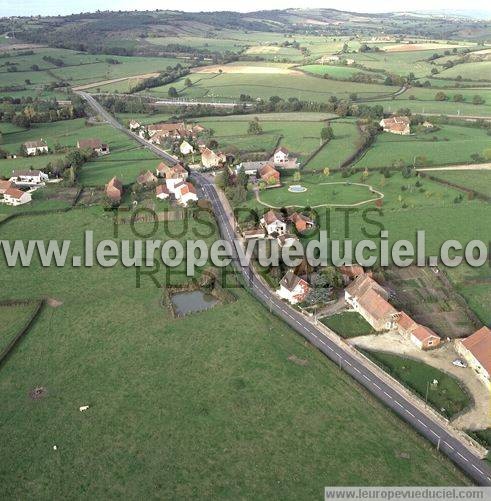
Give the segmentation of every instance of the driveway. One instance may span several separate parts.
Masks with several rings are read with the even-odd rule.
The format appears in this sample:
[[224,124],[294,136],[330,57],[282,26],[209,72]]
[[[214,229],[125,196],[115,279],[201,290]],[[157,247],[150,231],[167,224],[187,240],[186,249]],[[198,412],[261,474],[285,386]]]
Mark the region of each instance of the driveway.
[[396,332],[391,332],[386,334],[363,336],[349,339],[348,343],[354,346],[371,351],[385,352],[406,357],[423,362],[457,378],[472,397],[473,403],[464,411],[452,420],[453,427],[464,430],[479,430],[491,427],[490,398],[489,391],[470,368],[462,368],[454,366],[451,362],[456,358],[461,358],[456,352],[452,342],[446,343],[438,349],[430,351],[422,351]]

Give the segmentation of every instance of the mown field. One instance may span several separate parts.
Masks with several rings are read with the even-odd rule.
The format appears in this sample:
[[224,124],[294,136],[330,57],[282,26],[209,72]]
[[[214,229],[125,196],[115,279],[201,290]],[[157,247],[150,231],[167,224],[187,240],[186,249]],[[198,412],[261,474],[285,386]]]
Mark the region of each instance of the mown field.
[[287,99],[291,97],[303,100],[324,101],[334,94],[341,99],[348,99],[350,94],[355,93],[361,98],[370,98],[387,95],[397,91],[396,87],[374,84],[366,84],[347,82],[341,83],[301,74],[249,73],[222,73],[206,74],[196,73],[189,76],[193,84],[189,87],[185,87],[183,78],[169,85],[155,88],[150,91],[154,96],[167,97],[169,87],[175,87],[179,93],[179,97],[191,99],[205,99],[209,101],[216,99],[227,101],[238,100],[241,94],[246,94],[254,98],[268,99],[272,96],[278,96]]
[[[44,497],[81,495],[147,497],[190,497],[196,494],[217,499],[252,495],[292,499],[318,497],[326,485],[399,485],[458,485],[468,482],[443,456],[301,339],[242,290],[234,290],[238,301],[181,319],[174,319],[160,305],[161,291],[145,276],[137,289],[134,268],[41,268],[35,263],[29,268],[8,268],[2,275],[1,298],[47,296],[63,303],[57,309],[48,307],[1,371],[0,386],[2,397],[0,431],[7,451],[0,474],[4,497]],[[71,253],[82,253],[82,233],[88,228],[95,231],[95,241],[113,237],[112,218],[95,208],[9,222],[0,228],[3,239],[69,239],[73,243]],[[28,391],[39,386],[46,388],[46,397],[31,401]],[[129,225],[120,227],[118,239],[133,239]],[[198,222],[190,220],[181,240],[191,237]],[[168,229],[174,235],[184,227],[172,222]],[[81,414],[78,406],[89,404],[91,409]],[[158,237],[166,236],[160,227]],[[163,281],[163,270],[156,275]]]
[[485,129],[471,127],[451,125],[442,125],[440,130],[433,132],[425,132],[413,134],[409,136],[402,136],[385,132],[378,135],[375,142],[362,158],[355,163],[356,167],[365,167],[371,169],[393,165],[396,161],[402,161],[404,165],[413,165],[417,157],[425,157],[427,161],[422,161],[426,165],[440,165],[464,163],[474,163],[470,155],[477,154],[481,155],[490,147],[490,138]]

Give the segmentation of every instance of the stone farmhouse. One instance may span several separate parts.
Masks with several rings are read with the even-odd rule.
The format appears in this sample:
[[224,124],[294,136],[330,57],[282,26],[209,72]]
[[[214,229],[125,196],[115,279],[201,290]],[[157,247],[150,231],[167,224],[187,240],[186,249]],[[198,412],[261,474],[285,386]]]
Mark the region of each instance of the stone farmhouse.
[[91,150],[97,154],[98,156],[105,155],[109,154],[110,152],[108,145],[104,143],[102,143],[100,139],[93,138],[78,140],[77,144],[77,148],[82,149],[87,149]]
[[394,134],[405,135],[409,135],[411,131],[410,128],[410,119],[405,116],[396,116],[388,118],[382,119],[379,124],[385,132],[389,132]]
[[3,197],[3,201],[6,205],[15,206],[22,205],[31,202],[32,198],[31,193],[29,192],[22,191],[14,187],[10,187],[4,192]]

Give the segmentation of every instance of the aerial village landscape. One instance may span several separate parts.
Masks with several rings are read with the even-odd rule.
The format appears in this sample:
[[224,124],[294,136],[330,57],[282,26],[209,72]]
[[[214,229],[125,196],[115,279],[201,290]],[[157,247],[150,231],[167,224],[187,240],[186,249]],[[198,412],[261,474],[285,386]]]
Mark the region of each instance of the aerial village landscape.
[[[200,223],[212,229],[201,238],[210,245],[220,237],[246,248],[249,242],[264,242],[268,249],[304,248],[326,230],[333,239],[360,241],[377,228],[371,238],[380,243],[386,229],[390,239],[414,242],[416,231],[426,230],[427,256],[422,266],[366,266],[353,262],[312,265],[303,254],[299,265],[261,265],[255,254],[247,266],[231,264],[224,274],[206,261],[192,280],[180,269],[132,270],[124,266],[62,269],[12,265],[1,255],[3,291],[0,300],[0,393],[5,404],[0,423],[6,448],[15,452],[0,473],[4,498],[49,497],[53,491],[42,479],[44,467],[50,478],[59,474],[60,462],[66,462],[61,491],[67,496],[71,489],[104,498],[106,480],[96,471],[105,462],[112,496],[119,470],[127,497],[189,498],[202,480],[205,498],[247,497],[233,465],[247,464],[259,479],[251,488],[255,497],[314,499],[326,485],[491,485],[491,313],[491,267],[454,266],[431,260],[445,240],[489,241],[491,190],[491,34],[489,21],[452,15],[381,14],[383,22],[376,16],[327,10],[290,9],[238,17],[165,11],[80,14],[72,17],[2,17],[0,108],[0,240],[71,240],[73,256],[83,248],[82,233],[92,228],[98,239],[136,240],[142,235],[184,241],[200,233]],[[85,38],[93,22],[105,27],[110,38]],[[127,29],[119,29],[114,19],[128,19]],[[245,436],[255,436],[250,450]],[[184,487],[178,479],[189,474]]]

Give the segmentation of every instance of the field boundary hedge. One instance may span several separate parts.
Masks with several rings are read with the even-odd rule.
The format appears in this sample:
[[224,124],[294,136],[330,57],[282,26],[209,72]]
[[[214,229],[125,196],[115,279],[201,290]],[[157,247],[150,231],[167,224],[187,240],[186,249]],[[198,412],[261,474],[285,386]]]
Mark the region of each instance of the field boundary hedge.
[[0,354],[0,368],[17,344],[29,331],[44,307],[46,303],[45,299],[35,301],[23,300],[9,300],[0,302],[0,306],[6,307],[11,306],[27,305],[33,303],[37,303],[36,307],[22,328],[10,341]]
[[491,196],[485,194],[469,188],[460,185],[434,176],[423,171],[418,171],[418,174],[420,177],[427,178],[433,181],[446,186],[460,190],[468,194],[472,198],[476,198],[486,202],[491,202]]

